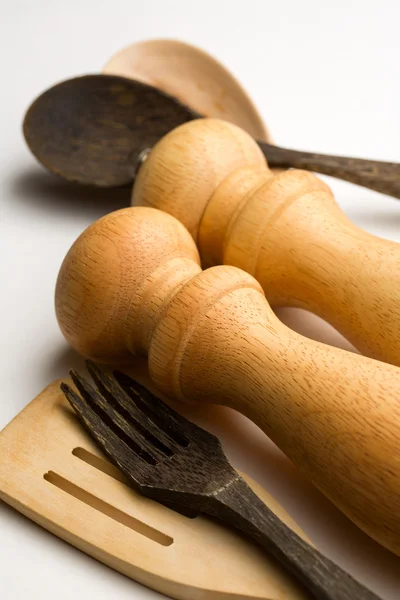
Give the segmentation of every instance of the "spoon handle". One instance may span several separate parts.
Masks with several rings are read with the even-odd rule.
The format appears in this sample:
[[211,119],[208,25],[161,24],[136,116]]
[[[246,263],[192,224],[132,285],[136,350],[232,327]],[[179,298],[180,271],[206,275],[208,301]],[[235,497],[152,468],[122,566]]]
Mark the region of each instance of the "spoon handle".
[[400,163],[395,163],[369,160],[356,158],[342,157],[286,149],[262,142],[258,143],[266,158],[270,167],[295,168],[307,170],[335,177],[400,199]]

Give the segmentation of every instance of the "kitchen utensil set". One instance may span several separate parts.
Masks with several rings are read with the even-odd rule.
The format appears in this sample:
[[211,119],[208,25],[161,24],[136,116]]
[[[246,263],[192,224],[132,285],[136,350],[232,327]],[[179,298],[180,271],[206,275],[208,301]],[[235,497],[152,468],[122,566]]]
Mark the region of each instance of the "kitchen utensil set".
[[[398,244],[369,235],[350,222],[337,205],[330,188],[310,171],[331,175],[400,198],[400,165],[286,150],[275,146],[254,105],[234,77],[209,55],[187,44],[162,39],[129,46],[110,60],[101,74],[78,77],[53,86],[33,102],[24,119],[24,134],[31,151],[45,167],[67,180],[109,188],[133,183],[132,206],[105,216],[82,233],[66,255],[58,276],[55,301],[57,319],[63,335],[79,353],[99,363],[130,364],[135,356],[147,357],[151,381],[167,397],[182,401],[222,404],[234,408],[258,424],[312,482],[367,534],[400,556],[400,474],[398,452],[400,433],[400,250]],[[1,433],[0,497],[43,526],[112,567],[175,598],[229,598],[346,600],[378,598],[313,547],[278,505],[230,465],[217,438],[188,421],[124,373],[107,374],[90,361],[87,365],[95,385],[74,371],[68,380],[50,386]],[[300,336],[279,321],[269,306],[302,306],[324,318],[348,338],[363,355],[343,351]],[[215,563],[199,566],[195,558],[216,539],[219,550]],[[87,430],[116,467],[107,461],[80,429],[62,391]],[[210,515],[243,532],[267,552],[201,515]],[[134,557],[130,545],[140,548]]]

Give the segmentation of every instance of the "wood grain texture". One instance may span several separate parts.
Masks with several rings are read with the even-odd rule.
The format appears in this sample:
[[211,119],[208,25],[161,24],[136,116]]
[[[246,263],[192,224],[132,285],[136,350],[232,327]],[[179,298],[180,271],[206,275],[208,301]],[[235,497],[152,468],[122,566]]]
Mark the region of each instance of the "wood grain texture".
[[172,131],[157,144],[140,170],[133,190],[132,204],[160,208],[177,217],[189,230],[198,244],[203,265],[230,264],[246,270],[260,282],[269,301],[274,306],[293,306],[305,308],[327,320],[363,353],[377,359],[400,365],[400,244],[375,237],[356,227],[343,213],[335,201],[330,188],[313,174],[299,170],[290,170],[274,176],[269,170],[257,145],[246,133],[232,124],[210,119],[193,121]]
[[398,462],[398,441],[400,434],[400,368],[318,343],[301,336],[284,326],[272,312],[259,285],[252,276],[232,266],[220,266],[201,271],[195,245],[187,230],[171,215],[149,208],[137,207],[114,212],[97,221],[78,238],[63,262],[56,289],[56,311],[60,327],[66,338],[79,352],[100,362],[129,361],[132,354],[148,354],[150,374],[157,387],[169,396],[185,401],[206,402],[230,406],[245,414],[262,428],[271,438],[334,503],[371,536],[396,553],[400,554],[400,472]]
[[[0,498],[40,525],[79,549],[114,569],[170,597],[185,600],[304,600],[308,597],[287,573],[254,544],[232,530],[204,516],[189,519],[135,492],[121,472],[108,462],[81,426],[60,390],[60,380],[50,385],[29,404],[0,434]],[[307,541],[306,536],[273,497],[245,475],[254,492],[290,527]]]

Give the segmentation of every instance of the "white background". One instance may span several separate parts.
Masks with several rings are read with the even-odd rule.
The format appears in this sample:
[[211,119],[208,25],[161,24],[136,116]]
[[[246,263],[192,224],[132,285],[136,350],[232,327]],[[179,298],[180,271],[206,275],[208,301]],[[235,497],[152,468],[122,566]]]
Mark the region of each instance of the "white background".
[[[53,307],[53,292],[58,269],[67,249],[85,226],[108,211],[128,204],[128,194],[77,190],[45,173],[29,154],[20,132],[24,110],[36,95],[54,83],[76,75],[98,71],[113,53],[131,42],[154,37],[178,38],[200,46],[222,61],[239,78],[260,109],[276,141],[289,147],[399,161],[400,89],[400,4],[395,1],[338,0],[329,4],[320,0],[243,1],[93,0],[0,1],[0,78],[0,186],[1,376],[0,429],[50,381],[66,374],[69,367],[81,361],[66,345],[57,327]],[[243,419],[230,420],[222,433],[220,422],[223,412],[210,410],[204,421],[221,434],[233,461],[264,484],[298,521],[316,545],[389,600],[400,598],[400,560],[382,549],[355,528],[308,483],[304,481],[286,460],[272,460],[278,456],[263,434],[255,430],[250,443],[245,441],[250,429]],[[0,504],[0,597],[5,600],[28,598],[71,600],[75,598],[120,599],[161,597],[78,552],[4,505]],[[342,208],[358,225],[377,234],[400,241],[400,202],[360,188],[330,180]],[[288,312],[284,317],[297,329],[339,344],[341,339],[301,313]]]

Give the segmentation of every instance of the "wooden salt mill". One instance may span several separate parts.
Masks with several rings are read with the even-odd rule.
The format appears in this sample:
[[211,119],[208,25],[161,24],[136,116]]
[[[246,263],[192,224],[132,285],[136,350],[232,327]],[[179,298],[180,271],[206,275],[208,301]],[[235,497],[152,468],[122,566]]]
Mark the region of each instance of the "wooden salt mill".
[[99,362],[128,363],[136,355],[147,355],[150,375],[158,388],[171,397],[185,401],[206,402],[230,406],[246,415],[261,427],[287,455],[334,503],[365,531],[383,545],[400,555],[400,475],[398,447],[400,436],[400,371],[397,367],[304,338],[281,323],[271,310],[258,283],[248,273],[231,266],[218,266],[202,271],[194,242],[182,224],[166,213],[145,207],[135,207],[114,212],[93,223],[75,242],[62,264],[56,287],[56,313],[63,334],[77,351]]
[[165,136],[153,149],[140,169],[133,189],[132,204],[159,208],[177,217],[189,230],[198,246],[203,265],[229,264],[242,268],[258,280],[272,306],[295,306],[307,309],[328,321],[364,354],[400,366],[400,245],[374,236],[356,227],[343,213],[336,203],[329,187],[312,173],[294,169],[275,175],[270,171],[258,146],[248,134],[233,124],[213,119],[204,119],[190,122],[177,128]]

